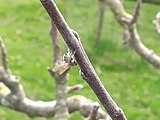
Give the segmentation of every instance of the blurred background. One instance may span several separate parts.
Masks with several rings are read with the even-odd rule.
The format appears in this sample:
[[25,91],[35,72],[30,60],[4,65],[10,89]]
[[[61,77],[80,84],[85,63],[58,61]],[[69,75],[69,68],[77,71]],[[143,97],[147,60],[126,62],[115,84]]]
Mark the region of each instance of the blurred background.
[[[137,55],[134,51],[122,43],[123,31],[122,27],[118,24],[108,6],[106,6],[104,22],[100,42],[95,47],[95,37],[98,21],[98,0],[57,0],[57,4],[69,25],[73,29],[79,33],[82,43],[96,71],[107,89],[115,101],[124,111],[129,120],[159,120],[160,116],[160,89],[160,71],[154,68],[148,63]],[[24,87],[27,97],[28,97],[34,100],[43,100],[45,101],[54,99],[54,80],[47,71],[48,66],[52,67],[54,65],[53,60],[53,52],[51,39],[49,34],[50,26],[50,19],[39,1],[40,0],[0,0],[0,35],[3,39],[8,51],[9,65],[13,74],[19,76]],[[155,17],[156,13],[160,10],[160,6],[157,4],[143,3],[141,14],[138,23],[138,29],[142,40],[145,45],[153,50],[160,55],[160,43],[159,41],[160,37],[155,31],[152,21]],[[79,67],[73,67],[70,74],[68,85],[83,84],[84,88],[69,95],[70,96],[77,94],[83,95],[91,99],[99,101],[85,81],[80,78],[79,73]],[[0,120],[50,120],[53,118],[30,118],[25,114],[16,112],[7,108],[0,107]],[[135,6],[135,1],[125,1],[124,4],[126,11],[132,14]],[[72,114],[70,120],[81,120],[83,119],[77,111],[76,113]],[[59,38],[61,42],[61,53],[63,54],[66,50],[66,46],[59,34]]]

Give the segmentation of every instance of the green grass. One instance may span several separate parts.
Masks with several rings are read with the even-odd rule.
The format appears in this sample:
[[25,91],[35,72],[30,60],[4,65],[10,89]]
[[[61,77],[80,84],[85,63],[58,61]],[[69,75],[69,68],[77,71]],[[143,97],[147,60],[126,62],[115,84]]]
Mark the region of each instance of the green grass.
[[[78,32],[87,53],[99,76],[107,89],[113,98],[124,111],[129,120],[159,120],[160,116],[160,97],[159,93],[160,83],[159,77],[160,71],[154,68],[141,58],[132,50],[122,44],[122,38],[123,30],[117,22],[108,7],[106,7],[105,20],[103,27],[101,39],[100,43],[95,48],[94,41],[97,21],[98,17],[97,6],[98,2],[95,0],[70,0],[67,2],[58,1],[58,6],[63,13],[69,25]],[[24,88],[28,97],[35,100],[50,100],[54,99],[54,81],[47,71],[47,66],[53,66],[52,46],[49,34],[50,23],[50,19],[38,0],[24,0],[26,1],[18,0],[0,0],[0,36],[2,36],[7,47],[9,59],[9,65],[13,73],[21,78],[21,82],[24,86]],[[152,21],[159,9],[158,5],[145,4],[143,6],[139,22],[138,23],[138,27],[143,43],[148,47],[152,49],[157,53],[160,53],[159,45],[160,47],[159,37],[153,28]],[[78,68],[74,67],[70,72],[70,79],[68,84],[72,85],[80,83],[84,85],[84,88],[80,91],[75,92],[74,94],[80,94],[88,97],[94,100],[98,100],[85,81],[81,80],[78,74]],[[18,120],[22,118],[25,120],[45,120],[45,118],[30,118],[25,115],[6,108],[0,107],[0,120]],[[124,6],[129,13],[133,13],[133,10],[135,3],[126,1]],[[78,112],[71,116],[71,120],[83,119]],[[62,54],[65,50],[65,45],[63,41],[61,41]]]

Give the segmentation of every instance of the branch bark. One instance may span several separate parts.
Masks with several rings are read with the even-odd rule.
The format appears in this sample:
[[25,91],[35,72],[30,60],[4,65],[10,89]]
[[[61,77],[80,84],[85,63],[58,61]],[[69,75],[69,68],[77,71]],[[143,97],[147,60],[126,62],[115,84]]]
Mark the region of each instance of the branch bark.
[[65,21],[63,17],[57,7],[54,1],[52,0],[40,0],[42,4],[54,22],[61,34],[68,46],[72,51],[76,51],[75,56],[76,59],[81,69],[81,71],[84,75],[86,77],[86,81],[90,86],[101,102],[105,109],[106,109],[113,120],[126,120],[126,118],[122,110],[123,109],[120,109],[110,96],[109,94],[104,87],[96,73],[87,56],[80,42],[73,33],[69,26],[68,25]]

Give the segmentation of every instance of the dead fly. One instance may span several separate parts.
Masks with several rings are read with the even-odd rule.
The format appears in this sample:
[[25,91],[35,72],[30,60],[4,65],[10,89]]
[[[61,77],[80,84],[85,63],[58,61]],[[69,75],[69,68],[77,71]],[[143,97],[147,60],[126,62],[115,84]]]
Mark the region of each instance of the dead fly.
[[59,73],[60,75],[64,73],[72,67],[72,66],[77,64],[76,59],[75,61],[74,55],[76,51],[72,52],[69,48],[67,51],[63,56],[63,60],[60,60],[55,63],[55,66],[52,70],[55,72]]

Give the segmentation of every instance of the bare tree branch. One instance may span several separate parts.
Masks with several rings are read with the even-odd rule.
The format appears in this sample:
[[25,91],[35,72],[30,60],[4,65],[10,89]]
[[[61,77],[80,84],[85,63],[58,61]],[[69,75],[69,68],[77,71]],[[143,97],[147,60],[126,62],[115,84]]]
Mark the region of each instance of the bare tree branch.
[[98,25],[96,33],[95,44],[99,43],[100,38],[103,24],[104,17],[105,9],[105,4],[104,0],[99,0],[99,16]]
[[98,114],[99,104],[94,103],[96,104],[94,105],[92,110],[88,118],[84,120],[100,120],[100,116],[98,116]]
[[137,0],[137,5],[136,5],[133,17],[130,23],[131,27],[134,23],[135,25],[137,21],[140,13],[141,8],[142,0]]
[[67,89],[68,93],[71,93],[75,91],[79,90],[83,88],[83,85],[79,84],[73,86],[72,87],[68,87]]
[[7,52],[5,46],[1,37],[0,38],[0,46],[2,59],[2,62],[5,72],[9,72],[8,65]]
[[[56,114],[56,108],[57,102],[55,101],[50,101],[46,102],[42,101],[34,101],[30,99],[27,98],[23,89],[23,86],[19,83],[19,79],[16,77],[10,74],[6,73],[3,67],[0,67],[0,105],[23,113],[31,117],[38,117],[36,116],[43,117],[54,117]],[[85,97],[81,96],[72,96],[66,100],[66,106],[69,113],[72,113],[76,111],[80,111],[81,114],[85,117],[89,116],[88,115],[88,113],[90,113],[95,102]],[[99,115],[101,119],[108,120],[110,120],[111,119],[107,117],[109,116],[101,109],[99,109],[98,114]]]
[[106,0],[106,2],[111,9],[115,16],[118,22],[122,25],[125,30],[127,30],[126,34],[127,33],[128,34],[127,38],[129,38],[128,43],[129,41],[129,45],[135,50],[135,52],[143,58],[145,59],[151,64],[155,67],[159,69],[160,69],[160,57],[153,52],[153,50],[149,50],[141,41],[140,37],[137,31],[136,25],[134,26],[130,26],[130,22],[131,22],[133,17],[125,11],[124,7],[123,6],[119,0]]
[[[42,101],[35,101],[31,100],[26,97],[24,92],[23,87],[19,82],[16,77],[9,75],[7,74],[9,73],[5,73],[3,68],[1,66],[0,71],[0,82],[4,84],[2,89],[2,86],[1,84],[0,92],[2,95],[0,95],[0,105],[17,111],[24,113],[31,117],[37,117],[35,116],[44,117],[51,117],[55,116],[56,112],[56,101],[50,101],[46,102]],[[85,117],[87,117],[89,112],[91,112],[92,108],[95,104],[95,102],[85,97],[79,95],[77,96],[73,96],[67,99],[66,102],[66,106],[70,114],[76,111],[80,111],[81,114]],[[109,120],[108,116],[103,110],[99,108],[98,113],[99,114],[101,119]],[[10,91],[5,92],[7,86]],[[1,93],[1,90],[4,90],[3,91],[3,93]]]
[[[55,79],[55,92],[56,100],[56,104],[55,109],[56,107],[55,119],[58,120],[68,120],[69,115],[67,105],[66,106],[67,102],[67,80],[66,76],[68,72],[68,71],[63,74],[61,74],[61,75],[55,72],[56,73],[52,74],[54,72],[50,69],[48,69],[51,74],[51,75],[55,75],[53,76]],[[51,19],[51,27],[52,25],[50,32],[50,34],[52,38],[53,47],[54,51],[53,54],[54,52],[54,63],[57,64],[57,63],[60,59],[60,45],[57,33],[57,29],[53,21]]]
[[126,120],[126,118],[123,112],[117,105],[110,96],[109,94],[104,87],[96,73],[89,60],[80,42],[80,40],[77,40],[77,39],[70,28],[67,24],[64,19],[53,0],[40,0],[42,4],[54,22],[61,34],[68,46],[72,51],[76,51],[75,56],[76,59],[81,69],[81,70],[87,79],[86,80],[86,81],[90,86],[93,90],[103,105],[105,109],[106,109],[113,120]]
[[54,58],[54,63],[56,63],[59,59],[60,61],[60,44],[58,39],[57,30],[57,29],[53,21],[51,19],[51,28],[50,33],[52,40],[53,46],[54,52],[53,50],[54,56],[53,54]]

